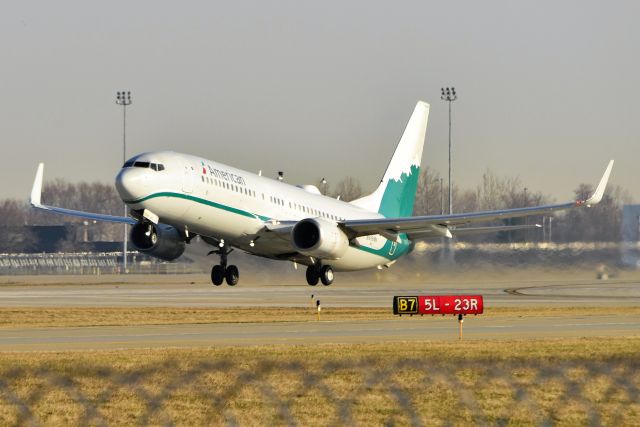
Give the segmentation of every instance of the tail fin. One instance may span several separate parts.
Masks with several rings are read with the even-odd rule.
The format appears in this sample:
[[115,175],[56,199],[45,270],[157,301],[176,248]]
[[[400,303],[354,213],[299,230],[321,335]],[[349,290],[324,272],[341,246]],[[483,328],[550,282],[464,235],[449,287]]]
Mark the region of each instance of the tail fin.
[[378,188],[369,195],[353,201],[352,204],[368,210],[379,213],[388,218],[412,216],[417,186],[430,106],[425,102],[419,101],[416,106]]

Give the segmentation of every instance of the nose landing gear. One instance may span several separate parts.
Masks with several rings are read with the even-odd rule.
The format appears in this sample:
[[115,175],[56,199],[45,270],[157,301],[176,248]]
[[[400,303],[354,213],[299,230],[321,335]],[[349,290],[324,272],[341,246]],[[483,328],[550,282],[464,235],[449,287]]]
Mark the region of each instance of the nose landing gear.
[[211,271],[211,280],[214,286],[220,286],[225,280],[229,286],[235,286],[239,280],[239,269],[234,265],[227,265],[227,257],[234,249],[227,250],[225,246],[222,246],[219,250],[210,252],[210,254],[218,254],[220,257],[220,264],[214,265]]
[[329,265],[321,265],[319,264],[317,265],[308,266],[306,272],[306,277],[307,283],[311,286],[316,286],[320,280],[323,285],[328,286],[332,284],[334,279],[334,273],[332,267]]

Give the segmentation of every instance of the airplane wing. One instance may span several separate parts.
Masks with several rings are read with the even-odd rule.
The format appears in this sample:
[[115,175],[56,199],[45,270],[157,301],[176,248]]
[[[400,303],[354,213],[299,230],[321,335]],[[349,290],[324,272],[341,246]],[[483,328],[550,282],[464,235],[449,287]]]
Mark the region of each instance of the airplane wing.
[[[541,224],[533,224],[529,225],[518,225],[496,226],[471,227],[455,228],[450,228],[451,236],[465,236],[479,234],[500,232],[503,231],[512,231],[541,228]],[[425,231],[412,232],[408,233],[408,238],[413,241],[429,239],[443,236],[442,233],[434,230],[427,230]]]
[[41,198],[44,164],[40,163],[37,170],[30,197],[30,203],[32,207],[65,215],[78,217],[90,220],[109,222],[130,224],[132,225],[138,223],[135,219],[128,217],[124,217],[102,214],[92,213],[50,206],[44,205],[41,204]]
[[537,215],[547,215],[556,211],[579,207],[595,205],[601,201],[613,166],[614,161],[611,159],[593,195],[585,200],[579,200],[565,203],[512,209],[443,215],[418,216],[412,217],[353,220],[346,220],[339,223],[350,239],[361,236],[380,234],[391,240],[399,240],[398,233],[408,233],[431,232],[446,237],[452,237],[456,227],[472,223]]

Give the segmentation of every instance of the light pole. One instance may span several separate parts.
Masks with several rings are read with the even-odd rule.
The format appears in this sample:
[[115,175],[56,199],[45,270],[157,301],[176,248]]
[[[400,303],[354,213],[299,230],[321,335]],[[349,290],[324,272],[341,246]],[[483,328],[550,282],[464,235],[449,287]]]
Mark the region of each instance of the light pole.
[[451,126],[452,122],[451,115],[451,102],[457,99],[456,91],[454,87],[441,88],[441,99],[448,102],[449,114],[449,157],[448,161],[449,165],[449,177],[448,175],[449,185],[448,193],[449,199],[449,214],[452,214],[452,155],[451,132]]
[[321,182],[323,189],[324,190],[322,194],[326,196],[327,194],[327,186],[328,184],[326,178],[323,177],[320,182]]
[[444,202],[443,183],[443,179],[441,176],[440,181],[440,214],[443,215],[444,213]]
[[[132,103],[130,91],[124,91],[120,92],[117,92],[116,104],[123,106],[123,164],[127,161],[126,154],[126,107]],[[128,225],[124,223],[123,257],[123,261],[124,273],[127,274],[127,254],[128,232]],[[124,217],[128,216],[128,209],[126,203],[124,206]]]
[[[527,188],[528,187],[524,187],[524,192],[523,190],[524,196],[523,207],[528,207]],[[528,240],[528,230],[526,229],[524,229],[524,238],[525,244]],[[525,227],[527,224],[528,226],[528,219],[525,215],[524,220]]]

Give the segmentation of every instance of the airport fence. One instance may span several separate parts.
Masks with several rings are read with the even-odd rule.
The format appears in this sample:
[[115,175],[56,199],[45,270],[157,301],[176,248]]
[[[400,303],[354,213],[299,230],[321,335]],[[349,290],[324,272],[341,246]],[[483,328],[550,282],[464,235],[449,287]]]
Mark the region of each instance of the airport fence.
[[[640,243],[590,243],[580,242],[563,244],[545,243],[477,244],[458,242],[449,247],[438,242],[417,244],[413,253],[401,261],[407,269],[424,270],[427,265],[429,269],[474,268],[490,265],[509,267],[537,266],[554,267],[577,266],[595,267],[609,271],[618,268],[638,268],[640,264]],[[60,274],[83,275],[117,274],[123,272],[122,252],[84,252],[80,253],[14,253],[0,254],[0,275],[39,275]],[[200,257],[206,259],[194,261],[186,256],[181,257],[178,261],[166,262],[133,251],[128,254],[128,272],[139,274],[179,274],[207,272],[215,260],[214,258]],[[233,255],[234,261],[246,271],[254,270],[260,273],[281,271],[281,264],[271,262],[248,256],[237,250]]]
[[164,425],[413,425],[638,425],[640,421],[640,360],[627,357],[605,361],[583,360],[556,361],[529,359],[446,362],[442,360],[405,358],[390,363],[381,358],[343,362],[333,361],[318,365],[302,360],[286,363],[265,359],[254,364],[231,360],[190,362],[174,360],[130,370],[106,366],[89,368],[82,365],[55,369],[3,366],[0,378],[0,423],[4,425],[105,425],[109,424]]
[[[0,254],[0,275],[49,275],[54,274],[87,275],[118,274],[123,271],[122,252],[108,252],[100,253],[87,252],[83,253],[44,253],[36,254],[22,253]],[[186,259],[178,262],[165,262],[135,253],[129,253],[127,272],[137,274],[170,274],[201,273],[203,269]]]

